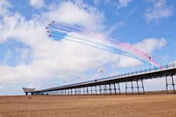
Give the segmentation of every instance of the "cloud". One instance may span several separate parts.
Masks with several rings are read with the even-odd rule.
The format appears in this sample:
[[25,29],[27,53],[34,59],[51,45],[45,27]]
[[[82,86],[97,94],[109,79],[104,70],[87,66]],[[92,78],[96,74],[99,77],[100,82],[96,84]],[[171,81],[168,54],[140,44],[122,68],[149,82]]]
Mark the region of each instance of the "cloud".
[[162,38],[161,39],[155,38],[146,38],[148,39],[144,39],[142,42],[138,42],[138,43],[133,45],[133,46],[142,51],[148,54],[152,54],[153,51],[157,49],[161,49],[166,43],[166,39]]
[[[9,14],[8,9],[9,8],[12,6],[6,1],[8,0],[1,0],[0,5],[0,17],[2,17],[6,15],[8,12]],[[1,25],[0,28],[2,27]],[[1,18],[0,20],[1,22]],[[0,22],[0,24],[1,24],[1,23]]]
[[118,0],[117,6],[120,8],[127,7],[130,2],[132,2],[132,0]]
[[176,60],[174,60],[169,63],[167,64],[175,67],[176,67]]
[[105,35],[110,36],[113,32],[119,28],[123,27],[124,25],[125,27],[125,23],[121,21],[122,22],[118,22],[112,26],[108,29],[106,30]]
[[135,67],[144,64],[142,62],[136,59],[125,56],[118,56],[120,57],[116,58],[116,61],[119,61],[117,62],[114,61],[113,65],[112,63],[112,68],[118,68],[116,67],[125,68]]
[[144,14],[144,18],[149,22],[153,20],[158,21],[160,19],[167,18],[171,16],[173,12],[173,9],[171,5],[167,5],[166,2],[166,0],[157,0],[153,1],[149,0],[148,2],[152,4],[152,7],[147,8]]
[[104,0],[105,5],[106,4],[109,4],[117,7],[118,9],[128,7],[129,3],[130,3],[134,0]]
[[7,40],[5,43],[1,44],[0,45],[1,54],[0,61],[0,65],[4,65],[15,66],[21,64],[26,64],[30,63],[30,60],[32,57],[30,48],[25,45],[21,43],[19,43],[11,39]]
[[48,19],[62,22],[70,24],[76,24],[84,27],[89,30],[94,31],[98,31],[103,30],[104,27],[103,24],[105,17],[104,19],[104,14],[96,9],[96,8],[86,5],[82,3],[66,2],[62,2],[62,3],[58,5],[54,5],[56,4],[50,6],[49,12],[44,13],[43,16],[46,19]]
[[44,5],[44,0],[29,0],[30,5],[37,9],[42,8]]

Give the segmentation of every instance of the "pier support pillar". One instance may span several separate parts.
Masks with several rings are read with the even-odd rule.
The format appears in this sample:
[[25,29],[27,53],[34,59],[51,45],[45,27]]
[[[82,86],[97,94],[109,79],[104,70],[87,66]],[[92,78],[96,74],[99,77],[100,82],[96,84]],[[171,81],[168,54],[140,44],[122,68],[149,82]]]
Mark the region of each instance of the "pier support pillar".
[[117,94],[116,89],[116,83],[114,83],[114,90],[115,96]]
[[174,81],[174,78],[172,74],[171,77],[171,81],[170,82],[172,83],[168,83],[169,81],[168,82],[168,77],[166,77],[166,92],[168,95],[169,91],[169,85],[173,86],[172,87],[173,93],[176,94],[176,92],[175,85],[176,85]]
[[99,85],[99,90],[101,95],[101,85]]

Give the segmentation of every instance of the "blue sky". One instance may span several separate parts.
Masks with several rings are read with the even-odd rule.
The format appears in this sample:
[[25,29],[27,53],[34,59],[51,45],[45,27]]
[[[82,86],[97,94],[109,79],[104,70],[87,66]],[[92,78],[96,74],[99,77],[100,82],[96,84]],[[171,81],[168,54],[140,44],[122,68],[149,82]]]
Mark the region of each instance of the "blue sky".
[[[78,25],[90,31],[91,34],[104,38],[109,37],[121,42],[126,43],[149,55],[160,64],[164,65],[175,61],[176,57],[176,48],[175,44],[176,32],[176,12],[176,1],[170,0],[99,0],[92,0],[88,1],[80,0],[69,0],[65,1],[49,0],[2,0],[0,3],[0,60],[0,95],[22,94],[22,87],[34,87],[39,89],[55,85],[61,85],[88,80],[96,79],[101,77],[123,73],[141,69],[149,68],[152,66],[139,60],[100,50],[77,43],[66,41],[64,38],[58,41],[50,39],[45,30],[45,28],[51,21],[62,22],[72,25]],[[154,87],[153,85],[159,84],[164,81],[156,80],[153,84],[149,81],[151,85],[155,89],[165,89],[164,85],[162,86]],[[87,35],[79,35],[84,39]],[[99,72],[103,70],[103,74]]]

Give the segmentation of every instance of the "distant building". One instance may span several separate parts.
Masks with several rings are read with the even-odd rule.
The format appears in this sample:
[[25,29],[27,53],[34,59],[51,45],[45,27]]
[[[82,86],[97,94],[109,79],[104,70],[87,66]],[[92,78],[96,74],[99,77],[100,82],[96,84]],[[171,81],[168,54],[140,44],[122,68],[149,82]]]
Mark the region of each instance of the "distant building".
[[32,92],[36,91],[35,90],[35,88],[23,88],[24,93],[27,95],[29,94],[27,93],[31,93],[32,96],[34,94]]

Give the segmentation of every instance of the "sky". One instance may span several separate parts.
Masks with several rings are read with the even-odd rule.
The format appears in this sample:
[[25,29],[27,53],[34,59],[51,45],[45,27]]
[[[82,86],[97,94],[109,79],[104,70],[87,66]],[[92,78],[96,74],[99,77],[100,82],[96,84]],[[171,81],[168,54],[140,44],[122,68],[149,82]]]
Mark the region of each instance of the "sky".
[[[168,64],[174,62],[176,59],[176,22],[176,0],[58,0],[0,0],[0,95],[23,95],[22,87],[27,87],[41,89],[55,86],[59,86],[78,82],[91,80],[138,70],[154,67],[152,64],[141,61],[138,59],[116,53],[106,51],[66,40],[67,36],[64,37],[56,41],[47,35],[45,27],[53,21],[66,23],[70,25],[78,25],[89,31],[90,34],[104,39],[111,38],[115,40],[129,45],[152,57],[156,61],[162,65]],[[148,88],[145,90],[161,90],[165,89],[165,84],[163,79],[149,80],[144,83]],[[90,38],[91,41],[97,41],[97,38]],[[84,34],[79,34],[83,37],[87,36]]]

